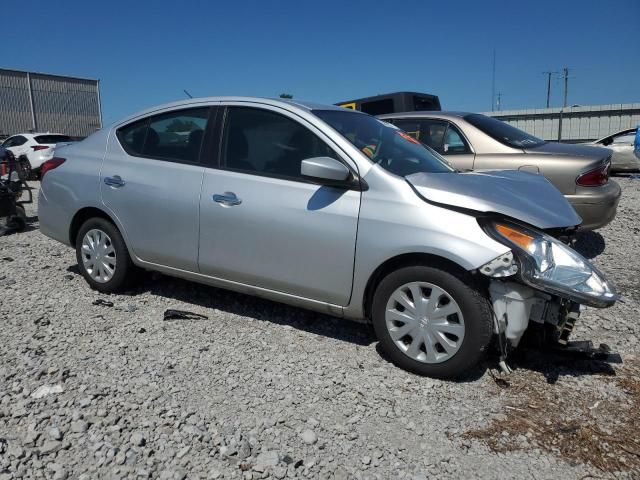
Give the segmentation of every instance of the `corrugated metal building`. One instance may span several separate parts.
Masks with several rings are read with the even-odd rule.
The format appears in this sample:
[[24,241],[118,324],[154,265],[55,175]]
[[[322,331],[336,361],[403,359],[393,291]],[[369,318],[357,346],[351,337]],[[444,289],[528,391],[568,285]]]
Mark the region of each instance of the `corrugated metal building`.
[[19,132],[52,132],[65,134],[74,137],[85,137],[102,127],[100,97],[98,80],[28,72],[15,70],[0,69],[0,139]]
[[493,116],[529,133],[545,140],[576,142],[592,141],[614,133],[621,130],[636,127],[640,122],[640,102],[630,104],[617,104],[555,108],[517,110],[486,112],[485,115]]

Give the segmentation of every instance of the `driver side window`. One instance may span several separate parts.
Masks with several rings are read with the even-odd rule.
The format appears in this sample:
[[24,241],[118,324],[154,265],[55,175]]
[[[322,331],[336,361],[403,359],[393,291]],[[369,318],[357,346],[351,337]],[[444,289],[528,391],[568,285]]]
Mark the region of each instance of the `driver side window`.
[[244,107],[230,107],[227,111],[224,129],[222,151],[222,168],[253,174],[297,180],[301,180],[301,162],[305,159],[324,156],[338,158],[336,154],[318,137],[303,125],[287,117],[268,110]]
[[395,125],[404,130],[422,143],[430,147],[438,153],[443,154],[443,141],[447,126],[446,122],[439,120],[421,120],[399,119],[394,122]]
[[445,136],[443,147],[443,153],[446,155],[461,154],[465,154],[472,153],[466,141],[458,129],[453,124],[449,123]]

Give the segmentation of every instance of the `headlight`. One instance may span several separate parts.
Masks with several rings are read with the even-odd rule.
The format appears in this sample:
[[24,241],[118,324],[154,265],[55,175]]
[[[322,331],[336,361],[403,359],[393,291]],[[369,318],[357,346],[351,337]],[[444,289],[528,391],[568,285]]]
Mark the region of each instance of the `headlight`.
[[484,225],[486,231],[496,240],[512,248],[520,264],[520,274],[523,281],[530,286],[582,303],[598,307],[611,306],[618,298],[615,288],[590,262],[565,244],[542,232],[512,224],[492,222]]

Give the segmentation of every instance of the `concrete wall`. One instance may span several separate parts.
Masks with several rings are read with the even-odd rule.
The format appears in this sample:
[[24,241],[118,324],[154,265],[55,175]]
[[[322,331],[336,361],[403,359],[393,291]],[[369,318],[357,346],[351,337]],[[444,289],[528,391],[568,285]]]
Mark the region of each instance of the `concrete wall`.
[[[621,130],[636,127],[640,122],[640,102],[631,104],[615,104],[558,108],[517,110],[486,112],[485,115],[493,116],[529,133],[546,140],[557,140],[560,133],[562,141],[576,142],[596,140]],[[559,133],[561,115],[562,119],[561,131]]]
[[10,70],[0,69],[0,138],[22,132],[52,132],[65,134],[75,137],[85,137],[102,127],[100,104],[99,82],[95,80]]

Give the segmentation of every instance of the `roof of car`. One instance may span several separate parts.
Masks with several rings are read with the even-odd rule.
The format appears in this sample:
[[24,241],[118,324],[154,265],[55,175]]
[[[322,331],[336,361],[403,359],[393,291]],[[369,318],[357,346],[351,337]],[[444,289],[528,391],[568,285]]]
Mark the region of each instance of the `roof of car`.
[[34,136],[32,137],[43,135],[56,135],[69,136],[67,135],[54,132],[26,132],[24,133],[18,133],[11,135],[11,137],[20,135],[21,136]]
[[633,127],[633,128],[624,129],[607,135],[598,139],[591,143],[597,143],[610,137],[622,135],[620,134],[630,134],[628,135],[635,133],[637,129],[637,127]]
[[377,116],[382,119],[391,118],[460,118],[470,114],[472,112],[450,111],[412,111],[408,112],[399,112],[381,115]]
[[238,96],[214,96],[212,97],[196,97],[155,106],[136,113],[123,120],[124,121],[137,117],[152,113],[159,110],[163,110],[168,108],[181,107],[218,102],[244,102],[261,103],[274,106],[285,105],[292,106],[306,110],[336,110],[345,111],[343,107],[298,100],[277,98]]

